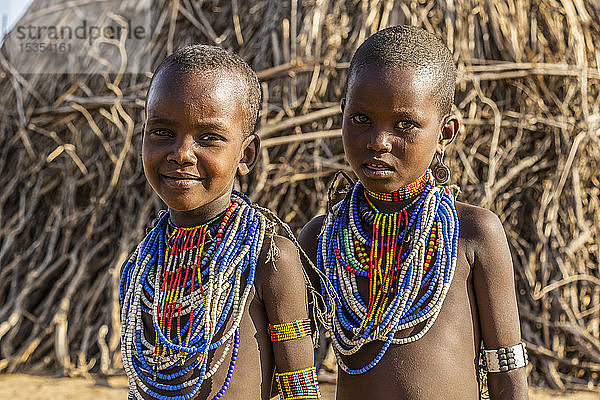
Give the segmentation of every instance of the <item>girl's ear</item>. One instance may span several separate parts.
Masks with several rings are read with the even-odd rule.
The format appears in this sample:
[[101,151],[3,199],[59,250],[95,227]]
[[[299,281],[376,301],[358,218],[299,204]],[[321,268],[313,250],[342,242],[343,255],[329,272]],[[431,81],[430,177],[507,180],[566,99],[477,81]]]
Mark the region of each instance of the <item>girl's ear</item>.
[[444,151],[447,145],[451,143],[455,138],[458,132],[460,124],[457,116],[453,115],[448,115],[443,118],[438,142],[438,151]]
[[242,157],[238,164],[238,175],[242,176],[248,174],[254,166],[257,161],[260,148],[260,138],[254,133],[244,139],[242,146]]

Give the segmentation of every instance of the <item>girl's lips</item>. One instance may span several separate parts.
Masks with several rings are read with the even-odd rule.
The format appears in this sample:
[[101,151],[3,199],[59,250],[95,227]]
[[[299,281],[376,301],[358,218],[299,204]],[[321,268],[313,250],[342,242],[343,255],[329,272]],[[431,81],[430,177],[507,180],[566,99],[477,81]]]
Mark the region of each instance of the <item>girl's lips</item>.
[[394,172],[393,168],[389,167],[388,165],[377,163],[369,163],[362,166],[363,171],[366,175],[376,177],[384,177],[389,175]]
[[170,186],[176,188],[187,188],[191,187],[200,183],[202,179],[198,178],[178,177],[174,177],[170,176],[162,175],[163,180]]

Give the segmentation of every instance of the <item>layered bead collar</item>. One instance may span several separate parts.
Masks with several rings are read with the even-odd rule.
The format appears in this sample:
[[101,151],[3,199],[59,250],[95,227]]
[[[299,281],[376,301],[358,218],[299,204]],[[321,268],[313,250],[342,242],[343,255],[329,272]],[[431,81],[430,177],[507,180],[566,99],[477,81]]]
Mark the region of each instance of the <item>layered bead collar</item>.
[[429,168],[425,173],[416,180],[408,185],[401,188],[391,193],[383,193],[373,192],[365,188],[365,193],[370,197],[379,201],[394,202],[398,202],[410,199],[423,193],[428,184],[434,182],[433,176]]
[[[454,205],[454,200],[449,191],[436,186],[431,173],[427,171],[421,178],[386,199],[414,199],[400,210],[389,214],[379,212],[369,200],[372,195],[358,181],[342,201],[327,214],[318,245],[317,267],[333,286],[336,294],[332,300],[327,292],[322,292],[324,299],[335,301],[334,314],[325,321],[325,327],[330,331],[340,367],[349,374],[361,374],[373,368],[381,359],[391,344],[402,344],[417,340],[425,334],[436,320],[454,274],[458,244],[458,219]],[[376,340],[384,344],[373,360],[361,368],[349,368],[340,356],[355,354],[364,344]],[[357,277],[369,279],[369,299],[363,299],[358,289]],[[405,336],[396,338],[396,333],[422,323],[422,327]]]

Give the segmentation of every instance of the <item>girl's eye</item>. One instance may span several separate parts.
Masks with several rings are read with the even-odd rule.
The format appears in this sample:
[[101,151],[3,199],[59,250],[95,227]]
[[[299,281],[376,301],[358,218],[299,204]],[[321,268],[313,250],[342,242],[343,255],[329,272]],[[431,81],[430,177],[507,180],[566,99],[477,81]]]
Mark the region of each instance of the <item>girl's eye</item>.
[[149,133],[154,136],[163,137],[169,137],[173,136],[173,132],[167,129],[151,129]]
[[408,121],[399,121],[396,125],[396,129],[403,130],[405,131],[410,130],[416,127],[416,125],[414,122]]
[[356,114],[351,116],[351,122],[357,125],[369,124],[370,122],[370,120],[366,115],[362,114]]
[[216,143],[224,140],[222,136],[215,134],[208,133],[201,135],[198,139],[199,142],[204,143]]

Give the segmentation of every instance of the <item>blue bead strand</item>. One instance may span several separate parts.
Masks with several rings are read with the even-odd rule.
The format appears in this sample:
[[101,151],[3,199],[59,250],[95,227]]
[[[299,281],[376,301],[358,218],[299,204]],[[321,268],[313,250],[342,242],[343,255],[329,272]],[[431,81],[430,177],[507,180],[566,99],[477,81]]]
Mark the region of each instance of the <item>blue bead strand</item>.
[[[217,224],[208,225],[207,234],[216,239],[210,239],[198,261],[198,249],[187,238],[188,253],[175,253],[168,256],[180,261],[169,260],[171,274],[178,274],[174,284],[180,285],[178,292],[182,299],[194,297],[202,284],[210,284],[209,272],[225,277],[218,282],[229,290],[220,297],[222,309],[208,332],[201,316],[210,311],[203,300],[198,303],[198,299],[183,308],[193,309],[194,317],[187,320],[177,334],[166,336],[167,328],[153,320],[152,330],[157,342],[149,349],[141,325],[141,312],[156,313],[158,308],[146,304],[166,304],[167,298],[157,280],[161,279],[157,266],[166,266],[165,251],[167,246],[183,245],[184,236],[180,236],[167,243],[168,213],[161,215],[158,223],[141,243],[135,253],[125,264],[119,285],[119,298],[122,309],[124,364],[131,382],[139,382],[132,387],[133,392],[142,391],[156,399],[183,400],[190,399],[196,395],[207,375],[208,352],[228,343],[225,351],[231,348],[231,358],[226,380],[213,399],[220,399],[230,385],[239,351],[239,329],[236,325],[216,338],[232,315],[241,312],[255,279],[257,263],[264,237],[265,217],[252,207],[244,196],[232,193],[232,202],[237,208],[228,221],[217,230]],[[163,349],[170,355],[177,356],[182,367],[163,371],[156,368],[155,355],[147,355],[152,348]],[[174,384],[168,382],[183,376],[196,369],[200,374],[193,374],[195,380]],[[139,287],[139,298],[135,294],[134,280]],[[159,394],[154,390],[160,390],[171,394]],[[239,317],[234,317],[234,324],[239,324]],[[247,278],[236,278],[247,274]],[[192,267],[197,261],[198,267]],[[161,289],[156,294],[156,287]]]
[[[325,325],[334,339],[334,347],[343,370],[350,374],[362,374],[373,368],[381,359],[392,343],[405,343],[420,338],[429,328],[437,316],[454,273],[458,243],[458,219],[454,205],[454,199],[449,192],[434,185],[431,178],[420,195],[416,196],[406,207],[393,214],[383,214],[364,196],[364,189],[359,181],[325,219],[324,228],[317,247],[317,267],[329,280],[337,295],[334,299],[335,309],[331,320],[326,320]],[[379,214],[382,221],[397,219],[396,245],[379,243],[384,254],[394,248],[399,250],[392,266],[394,273],[393,294],[378,320],[365,321],[358,315],[364,315],[367,305],[355,288],[355,279],[371,279],[367,274],[367,265],[363,266],[355,254],[354,243],[358,242],[364,244],[368,255],[372,240],[370,231],[363,226],[363,212]],[[352,354],[364,344],[373,340],[381,340],[384,344],[375,357],[363,367],[354,369],[346,366],[340,357],[345,354]],[[431,252],[432,259],[424,271],[424,261],[433,226],[437,227],[440,245]],[[398,330],[411,327],[420,322],[427,322],[423,330],[396,340],[395,335]],[[380,277],[388,273],[385,262],[378,262]],[[327,306],[330,299],[327,291],[321,290]],[[416,253],[416,244],[423,247]]]

